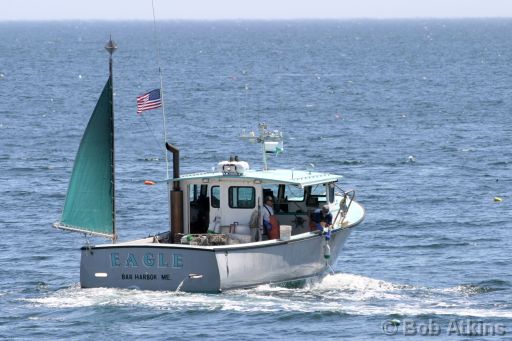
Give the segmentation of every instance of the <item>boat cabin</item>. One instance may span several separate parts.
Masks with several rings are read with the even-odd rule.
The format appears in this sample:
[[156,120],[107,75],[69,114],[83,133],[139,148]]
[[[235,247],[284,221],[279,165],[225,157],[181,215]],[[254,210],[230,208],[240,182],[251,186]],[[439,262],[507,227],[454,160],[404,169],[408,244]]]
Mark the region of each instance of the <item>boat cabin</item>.
[[308,171],[286,170],[250,170],[248,163],[241,161],[225,161],[218,163],[217,171],[185,175],[173,181],[180,181],[180,187],[183,192],[183,235],[198,235],[210,233],[229,234],[234,239],[241,243],[252,242],[258,240],[257,234],[262,224],[262,218],[264,198],[270,195],[274,200],[274,213],[278,218],[281,225],[289,225],[292,229],[292,235],[308,232],[311,213],[324,204],[329,204],[334,217],[339,206],[340,197],[336,198],[335,191],[335,183],[341,176],[331,174]]

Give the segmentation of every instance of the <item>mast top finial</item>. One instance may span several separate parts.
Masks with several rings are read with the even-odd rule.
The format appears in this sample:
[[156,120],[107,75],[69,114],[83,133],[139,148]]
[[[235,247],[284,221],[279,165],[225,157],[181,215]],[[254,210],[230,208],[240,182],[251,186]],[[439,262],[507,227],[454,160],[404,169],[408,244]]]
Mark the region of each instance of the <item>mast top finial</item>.
[[112,40],[110,36],[110,39],[108,43],[106,44],[105,48],[109,53],[111,56],[114,53],[117,48],[117,44],[113,41]]

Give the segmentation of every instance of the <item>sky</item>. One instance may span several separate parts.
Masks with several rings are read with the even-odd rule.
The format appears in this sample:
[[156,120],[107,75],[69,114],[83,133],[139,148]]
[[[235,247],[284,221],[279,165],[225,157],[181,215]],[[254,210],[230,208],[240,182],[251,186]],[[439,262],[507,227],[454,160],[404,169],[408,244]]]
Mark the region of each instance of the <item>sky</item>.
[[[323,19],[376,18],[380,19],[397,18],[447,18],[512,17],[512,0],[154,0],[156,19],[161,20],[179,19],[206,20],[231,19]],[[153,20],[152,0],[0,0],[0,21],[23,20]]]

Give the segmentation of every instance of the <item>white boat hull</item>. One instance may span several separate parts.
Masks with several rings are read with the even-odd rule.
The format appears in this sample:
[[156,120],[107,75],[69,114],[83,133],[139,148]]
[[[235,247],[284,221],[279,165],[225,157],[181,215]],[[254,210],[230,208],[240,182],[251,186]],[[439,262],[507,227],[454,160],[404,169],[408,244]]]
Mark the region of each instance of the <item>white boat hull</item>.
[[134,288],[145,290],[181,290],[189,292],[220,292],[224,290],[249,287],[269,283],[276,283],[315,276],[324,273],[329,265],[335,261],[352,228],[340,228],[333,231],[329,243],[331,254],[330,258],[325,258],[325,237],[315,233],[306,233],[294,236],[288,241],[274,240],[256,243],[220,246],[198,246],[156,243],[133,243],[102,245],[82,248],[80,281],[83,288],[101,287]]

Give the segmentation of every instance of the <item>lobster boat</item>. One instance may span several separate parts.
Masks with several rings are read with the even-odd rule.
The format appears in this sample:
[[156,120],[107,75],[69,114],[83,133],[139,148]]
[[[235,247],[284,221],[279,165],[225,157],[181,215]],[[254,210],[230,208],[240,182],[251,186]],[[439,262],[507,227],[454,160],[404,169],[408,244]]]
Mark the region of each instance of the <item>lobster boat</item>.
[[[86,244],[81,248],[80,283],[82,288],[131,288],[145,290],[200,292],[220,292],[231,289],[252,287],[263,284],[280,283],[322,275],[330,270],[352,230],[364,220],[365,210],[355,199],[355,190],[342,190],[340,175],[308,170],[267,168],[266,155],[269,151],[282,150],[282,133],[268,129],[265,123],[260,124],[258,133],[243,134],[243,138],[262,145],[264,163],[262,169],[254,169],[237,155],[219,162],[215,169],[205,172],[181,175],[179,161],[180,149],[165,141],[166,150],[172,154],[173,174],[166,179],[169,202],[170,220],[165,232],[136,240],[120,241],[116,221],[115,192],[114,105],[113,101],[112,56],[117,46],[110,40],[106,47],[110,55],[110,74],[85,130],[74,164],[61,219],[53,225],[60,229],[109,238],[112,242],[95,245]],[[265,198],[272,198],[272,214],[279,223],[271,226],[275,233],[270,236],[264,227]],[[322,207],[328,210],[333,220],[327,226],[319,228],[313,216]]]

